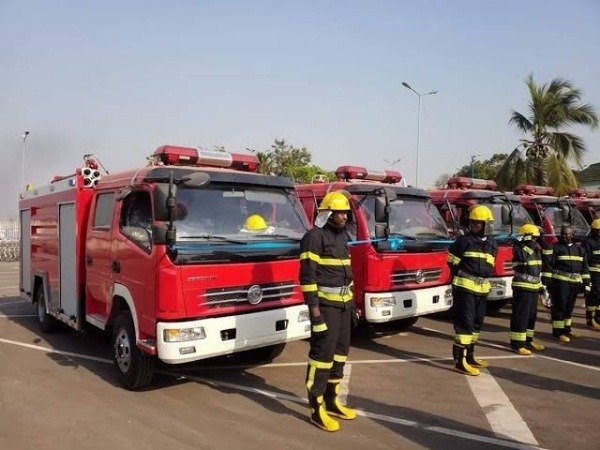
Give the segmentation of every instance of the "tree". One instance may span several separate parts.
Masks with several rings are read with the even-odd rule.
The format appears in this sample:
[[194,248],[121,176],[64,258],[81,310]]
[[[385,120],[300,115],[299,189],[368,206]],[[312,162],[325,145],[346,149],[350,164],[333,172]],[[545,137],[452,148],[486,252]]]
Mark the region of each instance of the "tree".
[[471,163],[464,165],[457,170],[456,175],[461,176],[482,179],[490,179],[495,180],[497,177],[500,169],[509,155],[505,153],[494,153],[491,157],[483,161],[475,160],[471,166]]
[[447,185],[448,180],[453,176],[452,174],[444,173],[439,176],[434,183],[435,187],[440,188],[445,188]]
[[529,114],[525,115],[513,110],[509,122],[526,135],[508,157],[502,166],[498,178],[502,185],[512,188],[521,180],[538,185],[548,185],[554,188],[558,195],[565,195],[569,188],[577,187],[577,180],[569,164],[573,163],[581,167],[582,158],[586,151],[585,144],[581,138],[569,132],[562,131],[564,127],[575,124],[587,126],[593,129],[597,128],[599,120],[591,104],[581,103],[581,92],[568,79],[556,78],[545,84],[536,84],[533,75],[529,75],[526,82],[530,97]]

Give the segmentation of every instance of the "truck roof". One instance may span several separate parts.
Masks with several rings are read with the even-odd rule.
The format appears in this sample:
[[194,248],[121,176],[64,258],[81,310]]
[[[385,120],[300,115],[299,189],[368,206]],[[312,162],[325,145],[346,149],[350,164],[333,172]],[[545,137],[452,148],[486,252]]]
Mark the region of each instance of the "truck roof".
[[487,199],[494,197],[508,198],[512,202],[520,202],[520,197],[512,193],[507,193],[500,191],[496,191],[480,189],[435,189],[430,191],[431,196],[435,203],[435,201],[447,200],[452,203],[464,201]]
[[296,190],[300,192],[304,191],[313,192],[318,195],[324,195],[328,192],[334,190],[345,190],[352,194],[367,194],[372,192],[376,189],[380,189],[393,190],[397,196],[404,197],[416,197],[429,199],[431,197],[427,191],[423,189],[411,187],[406,187],[383,183],[371,182],[358,182],[337,181],[329,183],[314,183],[297,185]]

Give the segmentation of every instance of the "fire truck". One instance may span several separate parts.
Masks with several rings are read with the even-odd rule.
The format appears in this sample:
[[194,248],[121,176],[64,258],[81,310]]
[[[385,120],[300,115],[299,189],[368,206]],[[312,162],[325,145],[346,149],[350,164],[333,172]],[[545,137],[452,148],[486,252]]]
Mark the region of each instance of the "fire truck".
[[575,203],[576,208],[581,212],[587,222],[591,225],[592,221],[600,217],[600,190],[588,190],[584,188],[577,189],[569,190],[569,196]]
[[512,296],[512,290],[511,283],[514,272],[512,268],[512,241],[516,236],[516,231],[522,224],[534,222],[527,212],[521,205],[518,196],[498,191],[495,181],[460,177],[453,177],[448,181],[446,189],[435,189],[430,191],[434,203],[440,211],[444,219],[454,236],[465,233],[468,228],[468,211],[472,206],[480,204],[488,206],[494,215],[493,236],[499,244],[494,269],[494,277],[490,280],[492,289],[488,297],[490,309],[501,308]]
[[582,240],[588,233],[590,228],[584,217],[576,206],[575,200],[570,198],[556,196],[553,188],[549,187],[529,185],[518,185],[515,189],[515,194],[519,196],[521,203],[527,210],[533,219],[535,224],[543,228],[544,232],[544,240],[549,244],[554,244],[558,239],[561,227],[567,224],[573,227],[574,231],[574,240],[578,242]]
[[178,364],[248,350],[269,360],[281,352],[286,342],[308,337],[310,333],[309,317],[299,286],[299,241],[308,228],[304,212],[295,195],[293,182],[286,178],[257,174],[258,161],[253,155],[200,151],[194,148],[165,145],[155,151],[148,165],[119,173],[101,175],[95,157],[87,156],[84,165],[69,176],[53,178],[52,183],[20,194],[21,252],[20,290],[37,308],[39,324],[43,332],[53,331],[60,322],[80,331],[90,326],[106,331],[112,339],[113,357],[120,381],[130,390],[150,384],[156,359],[169,364]]
[[333,182],[316,182],[297,186],[296,191],[311,223],[316,224],[318,204],[328,192],[341,190],[346,192],[352,208],[347,225],[350,242],[351,261],[354,283],[355,301],[363,319],[371,323],[392,322],[399,330],[415,323],[419,316],[448,310],[452,304],[449,269],[446,262],[449,240],[445,225],[425,190],[400,186],[401,174],[395,171],[373,172],[363,167],[346,165],[335,169],[337,180]]

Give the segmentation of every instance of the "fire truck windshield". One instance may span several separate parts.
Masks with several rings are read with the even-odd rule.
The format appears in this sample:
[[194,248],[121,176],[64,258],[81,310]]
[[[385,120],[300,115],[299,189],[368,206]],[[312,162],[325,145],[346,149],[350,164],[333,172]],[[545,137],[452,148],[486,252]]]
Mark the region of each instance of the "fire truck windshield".
[[[589,230],[589,226],[582,214],[577,208],[572,207],[570,210],[571,221],[570,225],[574,228],[575,236],[584,236],[588,234]],[[557,205],[544,207],[543,213],[544,217],[552,223],[554,230],[557,235],[560,233],[560,230],[564,223],[561,208]]]
[[175,224],[177,229],[177,237],[178,241],[204,240],[208,243],[217,245],[228,242],[245,243],[267,240],[300,240],[308,228],[300,205],[295,196],[281,188],[251,187],[250,186],[211,184],[210,186],[198,189],[182,188],[177,191],[177,219]]
[[491,209],[494,217],[493,234],[498,235],[508,234],[512,232],[516,234],[519,228],[526,223],[532,223],[534,222],[530,215],[520,203],[512,202],[512,231],[511,228],[511,224],[503,224],[502,217],[502,203],[485,204]]
[[[390,202],[390,212],[389,221],[390,235],[397,235],[409,238],[416,239],[448,238],[447,228],[439,212],[432,202],[426,198],[404,197]],[[362,207],[368,222],[369,230],[371,237],[375,237],[375,223],[374,219],[375,197],[369,197],[363,203]]]

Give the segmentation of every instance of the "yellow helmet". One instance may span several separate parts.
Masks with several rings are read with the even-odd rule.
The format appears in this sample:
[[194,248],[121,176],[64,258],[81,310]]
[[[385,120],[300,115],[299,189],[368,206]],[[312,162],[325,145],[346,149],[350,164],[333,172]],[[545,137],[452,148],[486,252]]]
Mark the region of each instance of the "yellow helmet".
[[267,222],[261,215],[257,214],[252,214],[246,219],[244,227],[248,230],[258,231],[262,231],[268,228]]
[[534,237],[539,237],[540,235],[540,231],[538,227],[533,224],[529,223],[522,225],[519,229],[518,234],[523,235],[531,235]]
[[478,221],[483,221],[485,222],[490,221],[494,221],[493,215],[491,211],[487,206],[482,205],[478,205],[474,207],[469,211],[469,220]]
[[338,191],[333,191],[335,192],[330,192],[324,196],[319,207],[320,210],[339,211],[347,211],[351,210],[349,201],[347,197],[343,193]]
[[592,229],[600,230],[600,218],[593,220],[591,226]]

